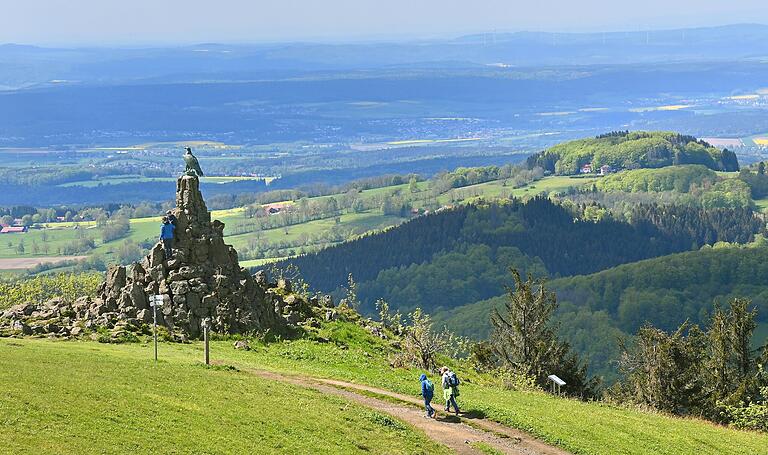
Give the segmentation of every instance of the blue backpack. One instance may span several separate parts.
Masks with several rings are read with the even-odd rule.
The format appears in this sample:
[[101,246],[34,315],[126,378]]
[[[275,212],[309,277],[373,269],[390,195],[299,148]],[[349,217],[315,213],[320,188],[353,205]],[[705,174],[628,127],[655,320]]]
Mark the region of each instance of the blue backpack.
[[429,379],[425,379],[424,381],[425,385],[425,388],[427,395],[432,396],[434,393],[434,385]]

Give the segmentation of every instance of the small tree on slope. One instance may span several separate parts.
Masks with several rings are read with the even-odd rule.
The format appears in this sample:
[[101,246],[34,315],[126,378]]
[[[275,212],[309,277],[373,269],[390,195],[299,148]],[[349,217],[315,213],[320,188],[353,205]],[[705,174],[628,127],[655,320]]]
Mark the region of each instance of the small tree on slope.
[[547,387],[547,375],[556,374],[567,383],[567,392],[572,395],[593,396],[598,382],[595,378],[588,379],[586,374],[587,366],[581,363],[568,344],[559,340],[556,334],[558,326],[550,321],[557,306],[555,293],[547,291],[543,280],[535,280],[529,276],[524,282],[518,270],[510,269],[514,282],[514,287],[507,286],[507,300],[502,310],[494,309],[491,316],[492,331],[491,342],[496,353],[504,364],[515,372],[533,377],[540,386]]

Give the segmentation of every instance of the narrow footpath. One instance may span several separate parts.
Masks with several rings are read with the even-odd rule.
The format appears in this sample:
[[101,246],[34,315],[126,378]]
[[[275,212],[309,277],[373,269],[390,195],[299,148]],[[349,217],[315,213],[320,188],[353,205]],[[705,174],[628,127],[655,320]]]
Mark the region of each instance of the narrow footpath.
[[[341,397],[396,418],[424,432],[428,437],[460,454],[480,454],[485,453],[472,445],[480,443],[492,448],[501,453],[519,455],[568,455],[569,453],[538,440],[526,433],[483,418],[462,414],[458,417],[444,412],[441,406],[436,406],[438,413],[437,419],[424,418],[423,403],[416,398],[373,387],[342,381],[303,376],[287,375],[274,372],[246,368],[242,371],[267,379],[288,383]],[[371,394],[383,397],[375,398]]]

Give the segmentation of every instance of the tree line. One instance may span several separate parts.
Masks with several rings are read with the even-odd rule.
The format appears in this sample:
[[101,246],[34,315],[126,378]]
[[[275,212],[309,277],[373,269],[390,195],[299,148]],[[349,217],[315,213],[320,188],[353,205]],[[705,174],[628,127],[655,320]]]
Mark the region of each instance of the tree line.
[[726,149],[720,150],[694,137],[671,132],[619,131],[593,138],[577,140],[558,144],[548,149],[530,156],[526,162],[529,169],[537,167],[543,168],[546,172],[562,175],[578,174],[584,165],[589,164],[596,169],[606,164],[615,170],[620,169],[655,168],[674,165],[689,164],[699,164],[714,170],[727,171],[739,171],[739,164],[735,153]]
[[[328,293],[343,285],[350,272],[362,283],[376,280],[380,273],[392,269],[398,274],[387,279],[394,287],[407,288],[410,274],[418,273],[413,267],[426,266],[438,256],[446,262],[443,253],[469,251],[473,245],[486,245],[489,258],[505,257],[498,254],[500,247],[515,247],[526,256],[539,258],[549,275],[564,276],[591,273],[625,263],[687,250],[718,241],[745,242],[762,229],[762,223],[747,209],[725,209],[709,210],[691,207],[671,207],[653,204],[635,206],[630,215],[631,221],[618,220],[609,216],[597,221],[582,218],[586,207],[561,205],[543,197],[536,197],[527,201],[513,200],[504,202],[465,205],[408,221],[396,228],[369,235],[314,253],[286,260],[283,264],[292,264],[299,268],[307,281]],[[455,277],[458,281],[469,281],[474,274],[467,268],[466,273]],[[509,265],[497,262],[495,274]],[[429,305],[439,306],[439,301]]]

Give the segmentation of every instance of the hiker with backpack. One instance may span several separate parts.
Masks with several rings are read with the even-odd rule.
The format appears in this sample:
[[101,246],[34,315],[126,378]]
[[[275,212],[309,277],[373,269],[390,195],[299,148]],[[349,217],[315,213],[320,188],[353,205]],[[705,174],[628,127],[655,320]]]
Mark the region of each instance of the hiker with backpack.
[[452,405],[457,416],[460,412],[456,400],[459,395],[459,380],[455,373],[450,370],[446,365],[439,370],[442,375],[442,385],[444,393],[444,398],[446,402],[446,412],[450,412],[451,405]]
[[167,217],[163,217],[162,221],[160,239],[163,246],[166,261],[172,259],[172,248],[173,244],[175,227],[170,221]]
[[426,374],[421,374],[419,379],[421,383],[421,394],[424,400],[426,413],[425,417],[430,418],[436,418],[436,411],[431,405],[431,401],[434,395],[434,386],[432,382],[427,378]]

